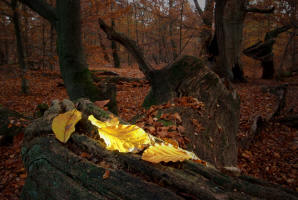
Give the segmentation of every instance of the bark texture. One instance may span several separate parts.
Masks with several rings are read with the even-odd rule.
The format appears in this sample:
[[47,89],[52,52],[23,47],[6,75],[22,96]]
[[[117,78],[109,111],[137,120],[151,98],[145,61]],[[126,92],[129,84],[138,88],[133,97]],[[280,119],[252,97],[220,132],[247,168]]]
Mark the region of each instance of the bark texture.
[[210,45],[209,50],[210,54],[213,55],[211,61],[215,60],[216,64],[214,65],[213,69],[219,76],[230,80],[239,81],[245,81],[241,64],[240,59],[242,36],[243,28],[245,17],[247,12],[270,13],[274,11],[274,7],[267,9],[261,9],[250,7],[248,7],[248,0],[215,0],[216,4],[215,9],[215,33],[212,41]]
[[21,91],[25,94],[26,94],[30,91],[29,90],[28,82],[25,76],[27,68],[25,62],[24,50],[23,45],[21,33],[21,29],[19,19],[18,7],[17,0],[12,0],[11,3],[11,7],[13,11],[13,18],[12,16],[14,26],[17,44],[17,49],[18,61],[20,66],[21,72]]
[[[75,108],[71,102],[65,100],[62,102],[55,101],[45,115],[28,126],[26,130],[24,144],[22,150],[22,156],[28,175],[21,197],[24,200],[28,199],[51,200],[75,199],[79,200],[88,199],[139,199],[149,199],[171,200],[182,199],[202,199],[206,200],[225,199],[297,199],[297,193],[282,188],[276,185],[271,184],[245,176],[233,177],[224,174],[211,167],[204,166],[200,164],[189,161],[176,164],[154,164],[141,160],[139,154],[126,154],[115,152],[105,150],[103,146],[87,136],[77,133],[73,134],[70,141],[66,144],[59,143],[53,136],[51,129],[51,121],[57,114]],[[108,119],[109,114],[85,100],[80,100],[77,107],[84,113],[84,117],[77,130],[81,128],[86,132],[90,127],[86,121],[86,116],[93,113],[99,120],[104,120]],[[92,155],[89,157],[80,157],[82,152]]]
[[[177,97],[190,96],[194,97],[205,104],[205,108],[202,116],[198,116],[190,110],[182,110],[178,112],[186,118],[184,126],[189,128],[189,137],[194,141],[197,141],[192,144],[200,148],[194,151],[202,158],[213,164],[218,168],[232,166],[236,166],[237,160],[237,151],[236,138],[239,122],[239,117],[240,103],[239,98],[235,91],[227,84],[227,85],[199,59],[189,56],[184,56],[176,62],[169,66],[155,72],[152,79],[150,92],[146,97],[144,103],[144,107],[165,103]],[[194,134],[194,126],[190,123],[193,118],[198,118],[204,129],[196,137]]]
[[247,5],[245,0],[217,0],[215,8],[215,33],[216,45],[218,49],[218,54],[213,52],[212,54],[216,56],[216,64],[214,70],[220,77],[224,77],[230,80],[243,80],[243,74],[240,61],[240,50],[242,39],[243,24],[244,22],[246,12],[243,8]]
[[[45,1],[41,0],[20,0],[41,16],[48,20],[56,29],[57,33],[57,53],[59,57],[60,70],[65,84],[66,89],[70,99],[75,100],[83,97],[88,98],[93,101],[107,99],[105,93],[97,88],[92,79],[86,62],[82,44],[81,33],[80,4],[80,0],[70,0],[56,1],[56,8],[53,7]],[[114,98],[110,97],[111,101],[115,102]]]
[[262,78],[265,79],[272,79],[274,76],[275,71],[273,57],[274,59],[273,48],[274,43],[275,45],[275,41],[274,39],[280,34],[292,28],[290,25],[284,25],[286,26],[279,27],[271,31],[267,32],[265,36],[264,41],[260,41],[242,51],[245,55],[253,58],[260,61],[263,69]]
[[[106,33],[110,39],[115,40],[122,44],[135,58],[138,62],[140,70],[144,72],[146,79],[150,81],[151,89],[144,101],[143,106],[149,108],[150,106],[165,103],[172,100],[177,97],[190,96],[194,97],[205,104],[205,111],[200,121],[203,125],[205,129],[196,140],[193,134],[194,126],[191,124],[183,124],[189,127],[189,136],[197,141],[192,145],[202,147],[195,150],[201,158],[210,162],[219,168],[236,166],[237,160],[237,153],[236,136],[239,124],[239,116],[240,104],[239,97],[229,84],[225,83],[200,60],[191,56],[183,56],[175,62],[160,70],[154,70],[145,60],[142,52],[138,50],[136,43],[122,34],[116,32],[105,24],[100,18],[99,23],[101,27]],[[188,120],[184,120],[190,122],[193,117],[191,112],[182,110],[181,109],[180,114],[185,116]]]

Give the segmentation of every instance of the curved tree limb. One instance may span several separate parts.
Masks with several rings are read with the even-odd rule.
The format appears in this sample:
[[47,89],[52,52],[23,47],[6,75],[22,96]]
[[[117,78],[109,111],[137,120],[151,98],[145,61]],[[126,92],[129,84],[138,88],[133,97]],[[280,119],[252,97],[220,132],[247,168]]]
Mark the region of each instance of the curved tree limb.
[[137,62],[141,71],[143,72],[147,80],[150,81],[152,80],[152,76],[154,71],[153,67],[147,62],[145,60],[144,55],[141,49],[140,49],[135,41],[128,38],[128,37],[121,33],[119,33],[114,30],[109,26],[100,18],[99,17],[98,22],[99,24],[101,29],[105,32],[108,38],[108,39],[117,41],[118,42],[122,45],[133,55]]
[[50,22],[54,27],[56,26],[56,22],[58,18],[56,11],[57,10],[45,1],[43,0],[18,0],[21,2],[25,4],[40,15],[41,16]]
[[275,29],[271,31],[266,33],[265,37],[265,41],[271,39],[275,38],[280,34],[292,28],[292,26],[290,25],[285,25],[281,27],[278,27]]
[[245,8],[246,13],[247,12],[262,13],[266,14],[264,13],[273,13],[275,9],[274,5],[273,7],[266,9],[262,9],[254,7],[251,7]]
[[197,11],[200,16],[204,15],[203,14],[203,11],[200,6],[197,0],[193,0]]

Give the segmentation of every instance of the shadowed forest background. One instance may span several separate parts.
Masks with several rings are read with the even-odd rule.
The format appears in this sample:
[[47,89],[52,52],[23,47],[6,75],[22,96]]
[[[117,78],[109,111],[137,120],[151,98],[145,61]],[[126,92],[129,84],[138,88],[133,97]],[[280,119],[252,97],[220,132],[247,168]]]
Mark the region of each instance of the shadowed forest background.
[[[136,116],[142,116],[146,111],[146,97],[152,87],[154,97],[160,97],[160,103],[164,103],[164,96],[154,90],[164,84],[161,75],[157,75],[156,70],[165,69],[184,59],[184,54],[199,58],[222,79],[224,84],[235,89],[240,97],[240,109],[239,128],[237,133],[238,151],[238,166],[242,174],[253,176],[298,192],[298,81],[297,46],[297,2],[293,0],[272,0],[242,1],[229,0],[221,1],[205,0],[205,8],[196,0],[104,0],[80,1],[71,8],[65,8],[63,3],[58,4],[53,0],[38,0],[30,2],[29,0],[0,0],[0,96],[1,120],[7,120],[7,127],[14,133],[8,137],[0,132],[0,199],[19,199],[27,174],[21,159],[20,153],[25,129],[32,120],[42,116],[53,100],[69,98],[75,100],[81,97],[89,98],[98,106],[111,111],[126,121],[135,123]],[[149,116],[146,122],[140,120],[138,125],[150,132],[165,136],[169,135],[169,129],[153,126]],[[188,138],[181,139],[172,137],[182,143],[189,143]],[[148,107],[154,105],[153,100],[147,97]],[[83,72],[81,77],[74,76],[75,72]],[[85,77],[85,66],[88,70]],[[6,115],[6,111],[14,114]],[[74,28],[73,23],[79,27]],[[71,13],[74,9],[77,13]]]

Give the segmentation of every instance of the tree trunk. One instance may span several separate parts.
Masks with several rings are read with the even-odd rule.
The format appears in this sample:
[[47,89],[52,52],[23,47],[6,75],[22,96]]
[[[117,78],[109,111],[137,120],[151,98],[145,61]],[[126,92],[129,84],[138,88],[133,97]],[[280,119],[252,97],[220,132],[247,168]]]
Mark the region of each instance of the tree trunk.
[[274,71],[275,73],[273,58],[274,57],[273,50],[273,45],[275,44],[275,40],[274,39],[281,33],[286,31],[290,29],[292,27],[289,25],[284,25],[286,26],[279,27],[273,30],[266,33],[265,37],[263,42],[260,41],[242,51],[245,55],[261,61],[261,64],[263,69],[262,78],[265,79],[272,79],[274,76]]
[[219,55],[215,54],[216,58],[216,65],[214,70],[220,77],[224,77],[230,80],[243,81],[244,79],[242,68],[240,61],[240,50],[242,39],[243,24],[244,22],[246,12],[244,9],[246,5],[246,0],[216,0],[215,15],[215,33],[216,43],[218,50],[218,54]]
[[[57,33],[57,53],[59,57],[60,70],[70,99],[75,100],[79,98],[87,98],[93,101],[110,99],[111,104],[107,106],[115,112],[117,110],[115,97],[111,97],[103,91],[100,91],[99,89],[93,82],[90,71],[88,69],[83,50],[81,35],[80,5],[80,0],[70,0],[56,1],[56,9],[42,0],[20,0],[55,26]],[[108,86],[104,88],[111,88]]]
[[42,25],[42,46],[41,44],[42,48],[42,65],[43,69],[46,69],[46,62],[50,62],[48,61],[50,60],[46,59],[46,37],[45,32],[46,26],[44,22],[42,20],[41,24],[42,22],[41,27]]
[[173,11],[173,0],[169,0],[169,21],[170,19],[169,26],[169,32],[170,40],[172,48],[172,50],[173,60],[174,60],[178,57],[177,52],[177,47],[175,41],[173,37],[173,27],[174,23],[172,22],[174,22]]
[[203,27],[200,33],[200,37],[201,47],[199,54],[200,56],[204,56],[208,54],[208,47],[210,44],[212,37],[212,25],[214,9],[214,0],[205,0],[205,7],[204,12],[201,8],[197,0],[193,0],[197,11],[198,13],[201,18],[203,25]]
[[180,19],[179,34],[179,55],[181,55],[182,51],[182,42],[183,38],[181,37],[183,37],[182,33],[183,35],[182,30],[183,20],[184,4],[184,0],[182,0],[181,4],[180,15]]
[[[62,144],[55,139],[51,131],[51,121],[57,114],[75,108],[71,102],[65,100],[61,102],[55,101],[51,107],[42,118],[36,119],[26,130],[22,151],[22,158],[28,174],[20,199],[59,200],[74,199],[79,200],[96,199],[126,199],[137,200],[141,199],[148,200],[156,199],[161,200],[180,200],[185,199],[200,200],[255,199],[280,199],[297,200],[297,193],[284,189],[279,186],[271,184],[246,176],[232,177],[224,174],[213,168],[190,161],[178,163],[166,163],[154,164],[141,160],[141,156],[137,154],[128,154],[106,150],[102,144],[85,135],[74,133],[67,144]],[[85,115],[76,128],[86,131],[91,130],[86,117],[92,114],[100,120],[104,121],[109,118],[109,114],[85,100],[79,100],[78,109]]]
[[105,45],[103,41],[102,35],[101,34],[99,30],[98,35],[100,46],[103,52],[105,61],[109,63],[110,61],[109,57],[107,53]]
[[[112,40],[111,42],[112,56],[113,54],[114,67],[116,68],[120,68],[120,62],[117,50],[117,46],[116,42]],[[111,26],[114,30],[115,26],[115,22],[113,18],[111,21]]]
[[19,20],[19,16],[17,8],[18,7],[17,2],[17,0],[12,0],[11,4],[13,12],[13,21],[15,30],[17,45],[17,49],[18,61],[20,66],[21,72],[21,89],[24,94],[27,94],[29,89],[28,82],[25,76],[26,72],[26,66],[24,58],[24,52],[22,40],[21,31]]
[[56,3],[59,20],[56,27],[58,36],[58,53],[59,57],[60,69],[66,88],[68,94],[70,99],[74,100],[83,97],[89,98],[94,101],[101,99],[100,94],[98,88],[94,85],[92,80],[91,75],[88,69],[83,50],[81,38],[81,31],[80,8],[80,1],[63,0],[65,1],[57,1]]

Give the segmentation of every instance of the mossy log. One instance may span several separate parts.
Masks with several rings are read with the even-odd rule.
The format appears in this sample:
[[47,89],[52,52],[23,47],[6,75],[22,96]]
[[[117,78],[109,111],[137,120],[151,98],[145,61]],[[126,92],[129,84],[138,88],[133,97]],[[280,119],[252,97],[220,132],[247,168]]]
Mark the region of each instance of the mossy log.
[[[140,49],[136,42],[121,33],[116,32],[113,28],[108,26],[100,17],[98,21],[101,28],[107,35],[109,39],[117,41],[122,45],[133,55],[139,66],[139,68],[144,74],[151,87],[151,89],[144,101],[143,106],[149,108],[150,106],[165,103],[179,97],[194,97],[205,104],[205,111],[199,121],[206,130],[199,132],[199,137],[195,139],[194,145],[201,148],[196,153],[203,159],[207,160],[213,164],[218,168],[235,167],[237,162],[237,147],[236,136],[239,124],[240,108],[240,101],[237,94],[230,85],[228,81],[222,80],[198,58],[191,56],[182,56],[175,62],[159,70],[155,70],[145,58],[143,53]],[[193,127],[190,123],[193,116],[189,114],[189,110],[180,114],[185,116],[185,118],[183,126],[188,126],[190,131]],[[193,132],[188,132],[193,139]]]
[[[154,72],[152,76],[151,89],[144,102],[144,106],[148,107],[152,105],[164,103],[178,97],[190,96],[195,98],[204,103],[205,109],[200,116],[196,114],[191,110],[183,111],[179,112],[184,120],[183,126],[187,128],[188,135],[195,146],[200,147],[195,151],[199,157],[210,162],[218,168],[229,167],[235,167],[237,164],[237,145],[236,136],[239,124],[240,106],[240,102],[239,97],[236,92],[229,83],[222,80],[199,59],[191,56],[183,56],[176,62],[160,70]],[[191,121],[196,118],[202,125],[205,128],[198,133],[198,137],[194,135],[194,128]]]
[[85,100],[80,100],[75,106],[83,112],[83,118],[76,127],[77,132],[73,134],[67,144],[63,144],[56,140],[51,130],[51,121],[57,114],[75,108],[70,101],[65,100],[62,102],[55,101],[43,117],[36,120],[26,129],[22,153],[22,158],[28,174],[20,199],[56,200],[71,199],[81,200],[114,199],[151,199],[173,200],[180,199],[202,199],[206,200],[219,199],[298,199],[296,193],[268,183],[245,176],[233,177],[224,174],[211,167],[206,166],[190,161],[180,163],[154,164],[141,160],[141,156],[137,154],[127,154],[106,150],[102,144],[87,136],[84,132],[89,132],[92,128],[86,117],[90,114],[101,120],[109,119],[109,114]]

